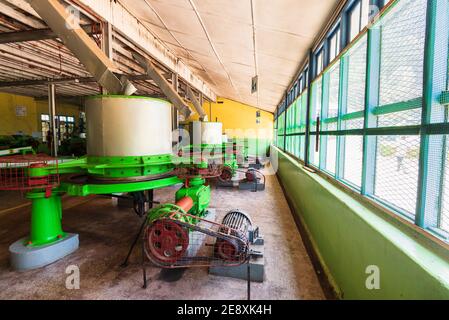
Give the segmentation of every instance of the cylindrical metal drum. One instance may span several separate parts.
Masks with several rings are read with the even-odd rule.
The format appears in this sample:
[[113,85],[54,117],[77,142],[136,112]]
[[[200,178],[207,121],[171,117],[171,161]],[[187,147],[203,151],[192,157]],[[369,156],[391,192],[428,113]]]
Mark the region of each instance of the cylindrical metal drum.
[[204,144],[211,145],[217,145],[222,144],[223,139],[223,135],[222,131],[223,127],[222,123],[216,122],[202,122],[201,125],[201,141],[204,146]]
[[86,101],[87,133],[87,150],[88,156],[101,157],[120,157],[166,155],[172,152],[171,104],[164,100],[153,98],[130,96],[99,96],[90,98]]

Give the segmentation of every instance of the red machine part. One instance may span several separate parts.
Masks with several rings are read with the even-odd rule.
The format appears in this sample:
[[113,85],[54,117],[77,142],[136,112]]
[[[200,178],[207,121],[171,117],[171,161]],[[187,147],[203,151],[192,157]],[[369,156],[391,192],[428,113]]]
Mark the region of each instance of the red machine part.
[[184,255],[189,245],[189,238],[188,231],[172,221],[168,219],[162,219],[155,222],[151,227],[146,230],[146,238],[148,242],[148,248],[154,258],[163,263],[174,263]]
[[245,174],[246,180],[249,182],[253,182],[257,179],[256,172],[257,171],[252,170],[248,170]]
[[225,166],[220,176],[219,175],[219,180],[223,182],[226,182],[231,181],[233,175],[232,170],[232,169],[226,166]]
[[[59,185],[60,181],[58,169],[58,159],[44,155],[14,155],[10,156],[0,157],[0,190],[28,191],[35,189],[44,189],[49,190]],[[51,165],[54,169],[48,175],[40,176],[29,176],[29,170],[34,169],[45,168]]]
[[[169,219],[162,219],[155,222],[151,227],[146,230],[147,247],[154,258],[163,263],[174,263],[180,259],[185,253],[189,244],[189,235],[187,230]],[[193,207],[194,203],[193,199],[189,197],[184,197],[175,204],[185,212],[188,212]]]
[[206,168],[199,168],[195,167],[185,168],[179,168],[175,171],[177,176],[181,179],[186,180],[198,177],[199,176],[204,179],[209,179],[213,178],[218,177],[222,174],[223,166],[221,165],[210,165]]
[[181,198],[175,205],[179,207],[186,212],[188,212],[193,208],[194,204],[194,202],[192,198],[188,197],[183,197],[185,198]]
[[215,255],[219,258],[225,261],[238,261],[240,258],[239,253],[240,255],[240,252],[238,244],[231,241],[227,240],[218,239],[215,245]]

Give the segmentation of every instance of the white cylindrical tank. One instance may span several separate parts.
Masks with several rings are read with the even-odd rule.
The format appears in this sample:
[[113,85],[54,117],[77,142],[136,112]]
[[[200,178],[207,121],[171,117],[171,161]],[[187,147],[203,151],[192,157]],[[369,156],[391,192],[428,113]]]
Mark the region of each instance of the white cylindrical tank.
[[221,144],[222,144],[223,139],[223,135],[222,130],[223,126],[222,123],[216,122],[201,122],[201,136],[202,144],[216,145]]
[[153,98],[129,96],[99,96],[90,98],[86,101],[87,135],[87,150],[88,156],[104,157],[147,156],[172,154],[172,137],[171,104],[164,100]]

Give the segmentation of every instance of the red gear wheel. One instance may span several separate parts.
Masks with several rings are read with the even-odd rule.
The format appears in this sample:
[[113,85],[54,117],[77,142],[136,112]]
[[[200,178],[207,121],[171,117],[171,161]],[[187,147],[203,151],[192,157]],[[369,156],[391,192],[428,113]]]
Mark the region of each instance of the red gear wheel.
[[189,236],[187,230],[174,222],[167,219],[163,219],[155,222],[146,229],[146,239],[147,253],[152,255],[157,260],[163,263],[174,263],[184,255],[189,245]]

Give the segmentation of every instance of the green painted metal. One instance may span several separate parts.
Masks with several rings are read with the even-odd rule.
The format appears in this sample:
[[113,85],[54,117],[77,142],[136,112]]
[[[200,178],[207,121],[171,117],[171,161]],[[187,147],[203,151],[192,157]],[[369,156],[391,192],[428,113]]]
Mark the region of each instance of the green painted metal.
[[[372,110],[373,115],[379,116],[396,112],[399,112],[421,108],[422,104],[422,98],[418,98],[407,101],[403,101],[396,103],[391,104],[382,106],[378,106]],[[340,116],[342,120],[351,120],[365,117],[364,116],[364,111],[360,111],[349,114],[345,114]],[[323,119],[323,123],[333,123],[338,121],[340,117],[332,117],[334,118]]]
[[327,157],[327,137],[321,135],[321,132],[325,131],[324,127],[323,120],[327,119],[328,115],[329,102],[330,80],[330,73],[331,69],[329,69],[323,73],[322,80],[322,88],[320,120],[321,124],[319,132],[320,133],[319,140],[319,168],[324,169],[326,165]]
[[[425,49],[424,56],[424,82],[422,112],[422,125],[428,125],[432,123],[432,118],[444,118],[445,109],[437,106],[441,92],[447,88],[448,49],[449,5],[447,1],[440,1],[428,0],[427,5],[427,16]],[[446,151],[442,149],[445,138],[442,136],[429,136],[425,129],[421,133],[421,143],[419,167],[418,197],[415,223],[422,228],[433,227],[438,227],[438,217],[441,209],[438,205],[441,201],[440,196],[443,192],[440,177],[439,175],[444,171],[445,165],[443,161],[443,156],[434,156],[434,154],[441,155]],[[429,170],[438,166],[441,170]],[[446,72],[441,72],[441,70],[446,70]]]
[[31,230],[29,238],[24,245],[36,247],[46,245],[63,239],[66,235],[63,231],[61,222],[62,218],[61,193],[54,191],[50,197],[46,197],[45,192],[32,192],[27,194],[28,199],[32,200]]
[[373,110],[373,114],[377,116],[396,112],[400,112],[410,110],[422,108],[423,100],[422,98],[417,98],[415,99],[409,100],[382,106],[378,106]]
[[[163,204],[151,209],[148,213],[146,218],[147,223],[151,223],[157,220],[170,216],[175,212],[185,214],[188,212],[184,212],[182,208],[179,207],[174,204]],[[198,223],[198,220],[192,217],[184,215],[178,214],[175,216],[179,221],[190,224],[194,224]]]
[[[348,56],[346,55],[340,59],[339,95],[338,110],[338,115],[337,130],[341,132],[344,128],[344,123],[341,116],[347,112],[348,85],[348,79],[349,65]],[[336,168],[336,172],[335,175],[338,180],[344,176],[345,142],[345,137],[337,136]]]
[[[319,133],[322,135],[334,135],[338,136],[357,135],[371,136],[388,135],[418,135],[421,131],[427,129],[423,128],[419,125],[409,125],[411,126],[395,127],[376,127],[372,128],[360,129],[354,129],[338,131],[323,131]],[[447,127],[443,125],[435,125],[437,124],[427,126],[428,130],[432,130],[434,131],[440,128]],[[317,133],[312,133],[313,135]]]
[[190,214],[191,216],[180,215],[176,217],[182,221],[191,224],[195,224],[200,221],[194,217],[204,217],[206,214],[208,206],[209,207],[211,192],[210,186],[204,186],[205,180],[200,178],[196,178],[189,181],[189,187],[184,186],[176,192],[176,202],[185,197],[190,197],[193,201],[194,204],[192,208],[189,212],[185,212],[179,207],[173,204],[165,204],[154,208],[149,211],[147,217],[147,221],[151,223],[156,220],[169,216],[175,212],[186,213]]
[[449,105],[449,91],[444,91],[440,96],[440,104],[445,105]]
[[201,178],[197,178],[189,181],[189,187],[184,187],[177,191],[176,196],[176,202],[185,197],[189,197],[192,198],[194,202],[194,207],[188,212],[191,214],[200,217],[204,217],[209,206],[210,202],[211,194],[211,190],[210,186],[204,186],[205,181]]
[[155,156],[108,157],[97,157],[89,156],[87,157],[86,168],[89,175],[95,177],[99,177],[108,179],[123,178],[138,177],[162,174],[170,172],[174,169],[171,155],[159,155]]
[[[364,131],[376,127],[376,118],[373,112],[375,108],[379,105],[380,57],[381,39],[381,28],[379,22],[369,28],[367,42],[367,60],[365,95],[365,108]],[[361,193],[364,195],[374,194],[375,178],[376,152],[377,136],[364,135],[363,152],[362,180]]]
[[60,190],[65,192],[71,196],[82,196],[97,195],[119,193],[136,192],[163,188],[179,184],[184,182],[176,176],[170,177],[156,180],[139,182],[118,183],[102,184],[85,184],[79,185],[63,182],[60,187]]

